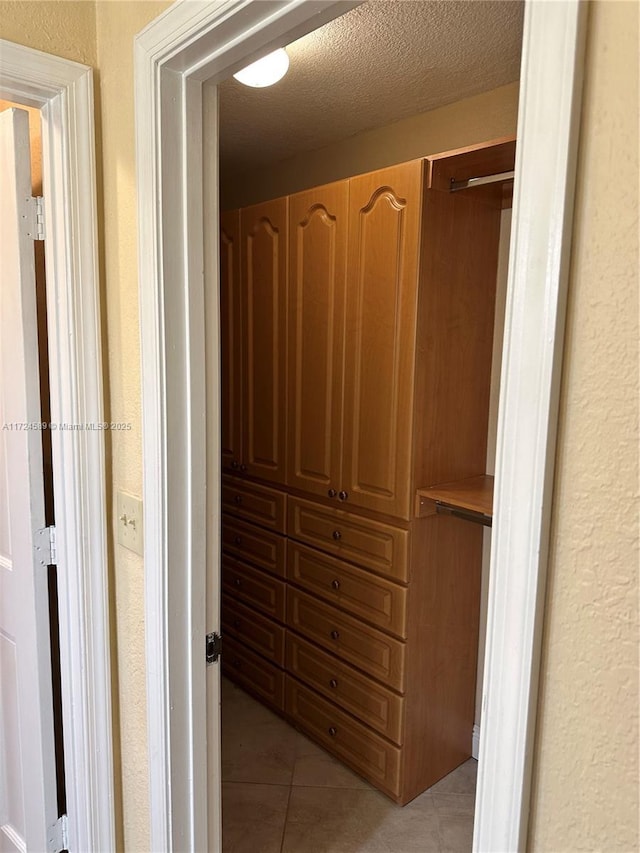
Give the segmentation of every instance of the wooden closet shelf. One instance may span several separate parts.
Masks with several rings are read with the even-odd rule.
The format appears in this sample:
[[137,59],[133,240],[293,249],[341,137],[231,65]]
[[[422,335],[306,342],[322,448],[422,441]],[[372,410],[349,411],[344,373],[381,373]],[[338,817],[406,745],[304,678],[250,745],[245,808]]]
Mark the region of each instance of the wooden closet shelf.
[[422,517],[430,515],[443,510],[461,510],[470,521],[477,521],[490,527],[492,516],[494,476],[482,475],[453,482],[440,484],[418,489],[416,495],[416,517]]

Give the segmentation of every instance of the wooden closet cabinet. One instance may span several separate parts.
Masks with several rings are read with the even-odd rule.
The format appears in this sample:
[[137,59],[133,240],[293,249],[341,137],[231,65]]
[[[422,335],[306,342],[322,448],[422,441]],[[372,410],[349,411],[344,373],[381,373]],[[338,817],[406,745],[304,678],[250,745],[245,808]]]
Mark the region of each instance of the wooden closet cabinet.
[[419,286],[419,255],[424,162],[418,160],[350,179],[348,271],[349,288],[346,302],[342,489],[347,493],[346,504],[405,519],[410,517],[412,480],[412,441],[414,410],[414,375],[417,307]]
[[428,157],[301,193],[290,198],[288,339],[289,347],[288,462],[287,484],[290,488],[342,506],[411,521],[415,491],[419,486],[480,475],[485,467],[497,255],[502,198],[500,189],[475,190],[465,196],[434,185],[448,160]]
[[244,478],[224,476],[222,484],[222,626],[224,638],[223,672],[277,711],[284,712],[284,677],[286,594],[286,496],[282,491]]
[[421,160],[296,194],[290,198],[288,486],[317,496],[401,518],[409,518],[413,375],[423,164]]
[[[453,192],[460,180],[513,170],[515,141],[505,140],[406,163],[303,192],[225,216],[222,259],[223,317],[242,315],[243,348],[232,334],[223,335],[223,408],[223,453],[233,462],[236,447],[243,446],[239,470],[257,481],[227,479],[223,493],[224,597],[225,629],[231,633],[233,660],[225,671],[395,800],[405,804],[470,756],[474,711],[483,528],[437,512],[430,487],[485,475],[495,295],[503,188],[499,183]],[[240,265],[240,309],[233,300]],[[241,398],[240,433],[233,406]],[[241,359],[240,395],[234,365]],[[238,261],[233,255],[239,229]]]
[[221,385],[221,445],[222,467],[225,471],[239,470],[243,455],[242,444],[242,328],[240,277],[240,211],[229,211],[220,213],[220,331]]
[[221,309],[222,411],[222,470],[236,474],[245,474],[268,482],[285,484],[286,462],[286,315],[288,198],[281,198],[240,210],[222,213],[220,248],[221,261],[220,296]]
[[222,454],[222,470],[243,477],[224,477],[222,491],[222,622],[225,639],[224,672],[277,711],[284,712],[284,678],[286,583],[286,494],[270,486],[285,483],[286,399],[286,306],[288,199],[283,198],[240,210],[221,214],[220,258]]
[[287,485],[315,496],[336,498],[341,488],[342,428],[345,289],[349,184],[346,180],[290,196],[288,316],[288,452]]

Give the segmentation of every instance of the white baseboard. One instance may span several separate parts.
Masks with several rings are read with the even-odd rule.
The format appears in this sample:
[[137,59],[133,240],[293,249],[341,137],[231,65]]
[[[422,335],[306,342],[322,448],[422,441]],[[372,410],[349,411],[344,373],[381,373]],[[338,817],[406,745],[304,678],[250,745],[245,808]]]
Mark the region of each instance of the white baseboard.
[[480,733],[480,726],[475,724],[473,728],[472,739],[472,757],[477,760],[479,755]]

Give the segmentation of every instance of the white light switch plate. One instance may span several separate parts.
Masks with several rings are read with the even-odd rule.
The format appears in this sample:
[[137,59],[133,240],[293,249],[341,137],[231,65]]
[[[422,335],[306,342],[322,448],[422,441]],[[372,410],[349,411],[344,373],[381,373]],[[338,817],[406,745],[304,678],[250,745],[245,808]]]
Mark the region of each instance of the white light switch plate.
[[118,532],[117,539],[119,544],[143,556],[143,521],[142,500],[132,495],[118,491],[117,496],[117,528]]

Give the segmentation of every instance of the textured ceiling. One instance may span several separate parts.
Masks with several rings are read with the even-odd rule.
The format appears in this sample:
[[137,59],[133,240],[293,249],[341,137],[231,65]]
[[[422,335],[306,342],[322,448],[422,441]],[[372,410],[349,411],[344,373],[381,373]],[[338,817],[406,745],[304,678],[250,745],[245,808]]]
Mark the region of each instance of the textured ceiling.
[[510,83],[519,77],[523,8],[522,0],[371,0],[287,46],[291,68],[282,81],[267,89],[251,89],[232,79],[220,84],[220,166],[228,175],[280,161],[301,152],[317,149],[340,139]]

